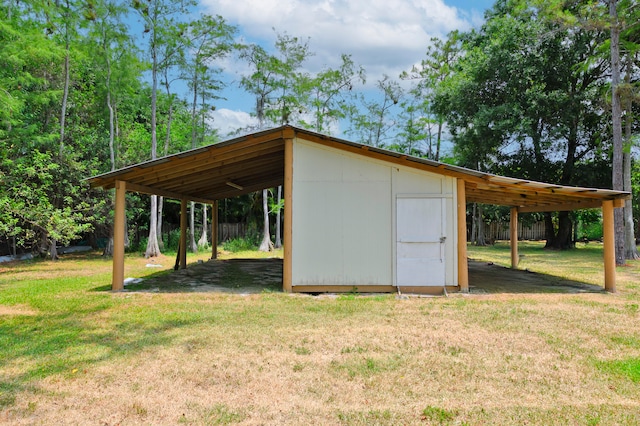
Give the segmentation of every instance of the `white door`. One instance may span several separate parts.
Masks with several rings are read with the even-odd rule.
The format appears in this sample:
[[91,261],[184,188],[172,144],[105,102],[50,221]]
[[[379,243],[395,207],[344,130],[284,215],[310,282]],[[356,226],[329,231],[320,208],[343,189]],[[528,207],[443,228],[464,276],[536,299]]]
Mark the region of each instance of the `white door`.
[[446,238],[444,234],[446,215],[446,204],[442,198],[397,198],[396,220],[397,224],[396,266],[397,270],[397,285],[401,287],[408,286],[445,286],[445,269],[444,246]]

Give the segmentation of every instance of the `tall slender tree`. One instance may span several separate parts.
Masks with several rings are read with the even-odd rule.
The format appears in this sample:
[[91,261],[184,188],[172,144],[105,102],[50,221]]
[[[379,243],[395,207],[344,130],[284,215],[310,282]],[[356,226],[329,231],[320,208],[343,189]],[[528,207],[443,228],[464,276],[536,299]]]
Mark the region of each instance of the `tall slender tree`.
[[312,77],[308,77],[303,85],[303,93],[307,94],[307,108],[311,117],[310,121],[302,120],[302,125],[318,132],[324,132],[331,133],[332,127],[338,124],[340,120],[345,118],[349,109],[348,96],[356,84],[364,84],[366,80],[366,74],[364,69],[356,64],[350,55],[345,54],[341,56],[341,64],[337,69],[326,68]]
[[[117,76],[123,74],[124,70],[136,66],[136,49],[127,33],[127,29],[122,20],[127,10],[123,5],[111,0],[104,0],[92,4],[89,14],[92,18],[89,27],[89,34],[91,38],[90,48],[97,53],[94,58],[98,65],[96,71],[101,77],[104,83],[104,101],[108,114],[108,139],[110,168],[113,172],[117,168],[116,131],[116,124],[117,104],[119,97],[119,92],[124,89],[117,85],[118,80]],[[102,255],[109,256],[113,254],[113,230],[110,225],[110,235]]]
[[[633,46],[627,47],[627,65],[625,75],[625,94],[622,100],[625,105],[625,145],[623,155],[623,175],[624,190],[633,193],[632,180],[632,156],[631,152],[634,140],[632,131],[633,123],[633,102],[637,94],[631,83],[632,68],[633,58],[638,47],[633,42]],[[634,226],[633,203],[633,199],[625,200],[624,213],[625,237],[625,258],[631,260],[636,260],[640,258],[636,243]]]
[[383,147],[387,145],[387,141],[393,139],[392,131],[397,123],[394,111],[403,96],[403,91],[398,82],[394,81],[388,75],[385,75],[375,83],[378,90],[378,96],[372,100],[361,93],[356,96],[363,107],[362,111],[353,105],[348,115],[351,127],[346,133],[354,135],[361,142],[376,147]]
[[[622,108],[618,89],[621,82],[620,43],[620,23],[618,17],[617,4],[617,0],[609,0],[610,30],[611,77],[612,133],[613,143],[612,178],[613,190],[624,191],[623,168],[622,114]],[[617,266],[626,264],[625,256],[624,213],[622,209],[615,209],[614,216],[615,242],[615,257]]]
[[[150,122],[151,144],[151,160],[157,159],[157,99],[159,72],[162,62],[167,58],[161,57],[160,43],[162,42],[162,30],[168,28],[173,28],[176,23],[176,17],[186,12],[190,6],[195,6],[195,2],[191,0],[151,0],[147,1],[137,0],[132,0],[132,5],[142,19],[144,26],[144,33],[149,35],[148,49],[151,65],[151,115]],[[145,254],[146,258],[158,256],[160,252],[157,229],[158,205],[157,195],[150,195],[150,218],[148,242]]]
[[[419,110],[425,114],[421,121],[425,124],[426,130],[425,134],[427,138],[429,158],[439,161],[442,142],[442,134],[444,123],[444,116],[435,111],[433,106],[436,90],[454,71],[453,66],[455,64],[461,48],[459,31],[450,32],[446,39],[431,38],[431,45],[427,48],[426,57],[419,66],[415,66],[409,71],[405,71],[399,76],[403,79],[417,82],[410,93],[419,98],[416,103],[410,104],[412,108],[420,106]],[[435,137],[435,148],[434,145],[434,135]]]
[[[241,81],[241,86],[248,92],[255,96],[256,101],[255,114],[258,121],[258,128],[263,129],[269,124],[284,124],[289,122],[294,112],[298,110],[302,100],[298,97],[301,74],[299,70],[306,59],[311,55],[307,42],[286,34],[278,34],[275,45],[277,53],[273,55],[268,54],[261,46],[255,45],[247,46],[240,56],[249,64],[251,74],[244,76]],[[268,199],[269,193],[268,189],[263,189],[262,193],[263,203],[263,236],[259,247],[259,251],[268,251],[272,249],[270,233]],[[276,247],[281,247],[280,234],[280,204],[281,188],[278,186],[278,195],[276,217]]]
[[[200,122],[204,119],[209,101],[218,97],[216,93],[222,89],[222,82],[215,78],[217,61],[227,56],[235,46],[233,42],[233,37],[236,31],[235,27],[230,25],[220,16],[203,15],[199,20],[192,22],[189,26],[187,36],[189,41],[187,47],[190,52],[184,66],[184,73],[191,90],[191,147],[196,148],[199,142],[204,140],[204,135],[200,134],[205,129],[201,129]],[[195,239],[195,202],[190,202],[190,240],[189,246],[192,252],[198,252],[198,246]],[[200,245],[206,245],[206,219],[203,226],[204,242]],[[206,206],[203,206],[204,214],[206,218]]]

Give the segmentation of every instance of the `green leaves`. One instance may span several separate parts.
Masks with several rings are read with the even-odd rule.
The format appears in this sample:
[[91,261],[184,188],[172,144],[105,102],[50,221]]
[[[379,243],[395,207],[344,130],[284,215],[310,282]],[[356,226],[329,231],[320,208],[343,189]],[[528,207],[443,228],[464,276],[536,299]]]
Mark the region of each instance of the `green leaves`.
[[301,70],[304,61],[313,54],[309,50],[308,42],[284,33],[278,34],[275,44],[276,54],[269,54],[262,46],[252,45],[243,47],[240,57],[247,62],[250,68],[250,74],[242,77],[241,86],[256,99],[255,115],[258,120],[258,127],[263,129],[268,123],[278,125],[296,121],[302,112],[306,98],[304,84],[306,76]]
[[465,166],[485,167],[489,170],[540,180],[571,182],[574,163],[596,149],[604,124],[604,112],[596,101],[605,76],[605,69],[601,61],[591,62],[589,66],[580,66],[593,56],[595,46],[606,37],[601,31],[581,28],[568,28],[566,22],[554,17],[553,4],[547,5],[526,1],[499,2],[491,12],[487,21],[479,31],[461,35],[463,51],[455,65],[455,72],[441,85],[436,97],[437,108],[445,114],[455,139],[457,152]]
[[27,246],[39,244],[42,239],[53,238],[64,245],[91,229],[92,216],[89,212],[89,205],[83,198],[83,191],[79,190],[76,179],[83,174],[84,170],[75,168],[79,165],[70,158],[61,159],[51,153],[34,150],[25,155],[13,160],[5,159],[0,166],[4,178],[0,184],[0,205],[2,209],[0,216],[0,231],[6,235],[17,237],[20,245]]

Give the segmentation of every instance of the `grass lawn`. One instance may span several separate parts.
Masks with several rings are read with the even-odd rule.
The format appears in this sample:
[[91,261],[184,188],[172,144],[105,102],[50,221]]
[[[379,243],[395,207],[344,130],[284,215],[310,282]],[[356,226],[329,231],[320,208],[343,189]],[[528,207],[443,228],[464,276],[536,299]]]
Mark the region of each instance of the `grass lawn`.
[[[211,293],[110,293],[111,261],[96,254],[68,255],[56,262],[40,261],[0,264],[0,424],[70,424],[123,425],[146,424],[346,425],[451,424],[631,425],[640,424],[640,262],[619,268],[617,294],[494,294],[398,299],[393,295],[306,296],[269,292],[251,295]],[[602,246],[592,243],[569,252],[543,251],[540,243],[520,243],[521,267],[602,286]],[[139,255],[127,256],[125,277],[144,277],[173,266],[174,255],[153,260],[165,268],[149,268]],[[469,247],[470,258],[509,265],[509,245],[501,243],[485,248]],[[209,257],[209,253],[189,257],[190,262]]]

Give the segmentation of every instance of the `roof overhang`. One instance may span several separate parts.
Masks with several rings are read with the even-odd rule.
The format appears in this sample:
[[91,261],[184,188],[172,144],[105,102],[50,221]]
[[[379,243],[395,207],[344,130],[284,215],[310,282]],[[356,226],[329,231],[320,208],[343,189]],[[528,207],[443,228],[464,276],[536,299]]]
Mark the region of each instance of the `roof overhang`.
[[277,128],[255,133],[204,147],[141,163],[90,178],[91,187],[114,188],[116,181],[125,181],[127,190],[206,203],[281,185],[284,180],[284,151],[285,139],[299,138],[326,146],[392,163],[465,180],[466,201],[516,207],[522,212],[561,211],[600,207],[603,201],[613,200],[616,207],[622,206],[624,200],[630,198],[630,193],[603,189],[572,187],[499,176],[472,170],[347,141],[290,126]]

